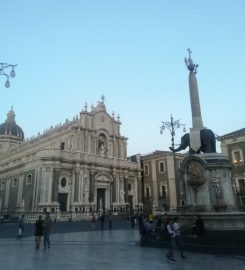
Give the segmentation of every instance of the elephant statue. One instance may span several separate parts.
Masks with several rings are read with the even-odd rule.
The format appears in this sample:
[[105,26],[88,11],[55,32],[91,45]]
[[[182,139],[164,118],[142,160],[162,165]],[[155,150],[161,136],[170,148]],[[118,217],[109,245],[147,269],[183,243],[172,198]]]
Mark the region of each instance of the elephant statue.
[[215,135],[212,130],[204,128],[200,130],[200,134],[201,144],[200,148],[196,151],[190,148],[190,135],[191,134],[187,133],[181,137],[181,143],[179,147],[175,149],[173,147],[169,147],[169,149],[173,152],[178,152],[182,150],[185,150],[188,145],[189,147],[189,153],[192,154],[198,154],[202,152],[205,153],[216,153],[216,140]]

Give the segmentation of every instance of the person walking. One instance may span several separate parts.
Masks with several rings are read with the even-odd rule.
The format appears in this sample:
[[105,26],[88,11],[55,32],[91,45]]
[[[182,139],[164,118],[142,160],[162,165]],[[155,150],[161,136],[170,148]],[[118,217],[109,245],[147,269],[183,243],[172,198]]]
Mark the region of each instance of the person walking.
[[100,217],[101,229],[102,231],[104,228],[105,215],[103,212]]
[[109,219],[108,217],[109,221],[109,228],[111,231],[112,227],[112,214],[113,213],[109,212]]
[[21,218],[19,219],[18,226],[18,239],[22,239],[24,230],[24,226],[25,220],[24,219],[24,215],[21,215]]
[[43,222],[42,217],[40,214],[39,217],[35,224],[35,238],[36,250],[39,250],[40,249],[41,239],[43,235]]
[[135,224],[135,216],[133,212],[131,212],[130,217],[131,224],[131,228],[134,228]]
[[183,254],[182,241],[181,230],[180,226],[178,222],[178,217],[174,217],[173,229],[175,236],[175,241],[176,245],[178,248],[180,252],[180,255],[182,259],[186,259],[187,257]]
[[92,227],[91,225],[92,229],[94,229],[96,228],[96,217],[94,212],[93,211],[91,219]]
[[52,221],[49,213],[46,213],[46,214],[43,224],[43,228],[44,244],[44,249],[45,251],[48,245],[48,248],[50,248],[50,234],[52,225]]
[[163,228],[165,233],[164,234],[165,237],[169,244],[169,250],[167,254],[166,255],[169,262],[176,262],[176,261],[173,256],[174,241],[175,237],[175,233],[173,227],[173,220],[169,218],[166,221],[165,219],[165,224],[163,224],[164,228]]

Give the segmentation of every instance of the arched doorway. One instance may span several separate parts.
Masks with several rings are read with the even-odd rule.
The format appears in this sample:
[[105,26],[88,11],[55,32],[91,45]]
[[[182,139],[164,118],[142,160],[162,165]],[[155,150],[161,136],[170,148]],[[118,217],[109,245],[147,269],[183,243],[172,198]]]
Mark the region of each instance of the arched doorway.
[[59,208],[60,212],[67,212],[69,210],[69,206],[68,204],[70,192],[69,182],[69,178],[65,176],[61,176],[59,180],[58,191],[58,198]]
[[67,205],[68,193],[58,193],[58,201],[60,208],[59,206],[60,212],[66,212],[67,210]]
[[97,174],[95,177],[95,197],[96,207],[99,211],[99,209],[107,211],[108,210],[111,208],[112,192],[112,184],[111,186],[112,180],[111,175],[103,173],[101,174]]
[[103,188],[97,188],[97,209],[100,210],[105,210],[105,189]]

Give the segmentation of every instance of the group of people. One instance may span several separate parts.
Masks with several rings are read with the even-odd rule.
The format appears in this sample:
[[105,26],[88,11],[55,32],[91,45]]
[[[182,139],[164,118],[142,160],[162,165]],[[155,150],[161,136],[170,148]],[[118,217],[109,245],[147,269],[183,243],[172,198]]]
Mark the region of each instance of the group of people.
[[[157,238],[158,240],[162,234],[164,239],[168,241],[169,249],[166,255],[169,262],[175,262],[174,256],[174,246],[176,246],[180,253],[180,258],[184,259],[188,258],[184,255],[182,245],[182,231],[181,227],[179,223],[179,219],[176,215],[173,219],[166,214],[162,217],[159,215],[153,218],[149,215],[150,216],[140,215],[139,218],[139,227],[141,235],[144,239],[148,235],[152,233],[157,234]],[[193,237],[200,237],[204,235],[204,223],[200,216],[197,216],[194,221],[191,227]]]
[[180,255],[182,259],[186,259],[186,257],[183,252],[182,245],[181,229],[179,224],[178,221],[178,217],[174,217],[173,219],[167,218],[163,224],[163,230],[165,233],[165,235],[169,243],[169,250],[167,254],[166,254],[168,261],[173,262],[175,262],[176,261],[173,256],[173,251],[175,243],[180,252]]
[[160,231],[158,233],[162,234],[163,233],[164,234],[164,238],[168,240],[169,246],[169,250],[167,254],[166,254],[168,261],[172,262],[176,262],[173,256],[174,245],[176,244],[180,252],[181,258],[185,259],[186,257],[183,252],[182,245],[181,231],[180,226],[178,222],[178,217],[174,217],[173,219],[169,218],[167,214],[166,213],[163,219],[159,216],[153,218],[151,214],[147,217],[143,215],[142,214],[139,218],[139,226],[141,235],[145,236],[146,235],[153,232],[156,232],[158,227],[160,227]]
[[[39,215],[39,217],[37,221],[36,219],[35,226],[35,230],[34,234],[35,238],[35,244],[36,250],[39,250],[40,248],[42,238],[43,236],[43,240],[44,250],[46,250],[48,246],[49,249],[50,247],[50,235],[52,224],[52,220],[49,213],[47,212],[44,219],[42,219],[42,215]],[[19,220],[18,225],[18,230],[17,237],[18,239],[22,239],[24,231],[25,217],[26,216],[22,215]]]
[[50,233],[52,225],[52,221],[49,213],[46,213],[44,220],[40,214],[39,217],[35,224],[35,238],[36,250],[39,250],[40,248],[42,238],[43,236],[44,251],[45,249],[46,251],[47,247],[50,248]]
[[[102,231],[104,229],[105,215],[105,213],[102,213],[98,215],[98,221],[100,221],[100,226]],[[92,220],[91,218],[92,224],[92,228],[96,228],[96,218],[95,213],[92,213]],[[109,215],[109,229],[113,228],[112,227],[112,224],[111,215]]]

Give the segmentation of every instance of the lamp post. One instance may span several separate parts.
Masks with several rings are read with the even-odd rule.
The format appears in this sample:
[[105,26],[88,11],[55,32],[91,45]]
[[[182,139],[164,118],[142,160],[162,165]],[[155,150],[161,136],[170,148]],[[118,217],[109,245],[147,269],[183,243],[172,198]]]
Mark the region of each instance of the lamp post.
[[186,132],[185,125],[186,124],[181,124],[179,119],[174,121],[172,114],[171,113],[170,122],[162,122],[162,126],[160,128],[160,133],[163,134],[163,132],[166,128],[167,129],[170,131],[171,137],[171,145],[174,149],[174,141],[175,133],[176,129],[178,129],[182,127],[183,127],[183,132]]
[[[177,184],[176,177],[176,170],[175,153],[176,152],[172,151],[173,155],[173,179],[175,183],[175,184],[169,181],[168,182],[168,186],[169,202],[170,208],[175,209],[177,206],[177,197],[179,197],[179,191],[177,192],[176,188]],[[174,119],[171,113],[170,122],[163,122],[162,120],[162,125],[160,128],[160,134],[163,134],[163,131],[166,129],[170,131],[171,137],[171,145],[170,149],[174,149],[174,139],[176,132],[176,130],[182,127],[183,127],[183,132],[186,132],[185,125],[180,123],[180,120],[174,120]],[[172,198],[171,202],[170,199],[170,198]]]
[[[7,88],[11,87],[10,86],[9,78],[11,77],[14,78],[16,75],[15,70],[14,70],[17,65],[15,65],[4,63],[0,63],[0,75],[5,76],[6,78],[5,87]],[[9,68],[10,68],[11,70],[9,74],[9,75],[4,71]]]

